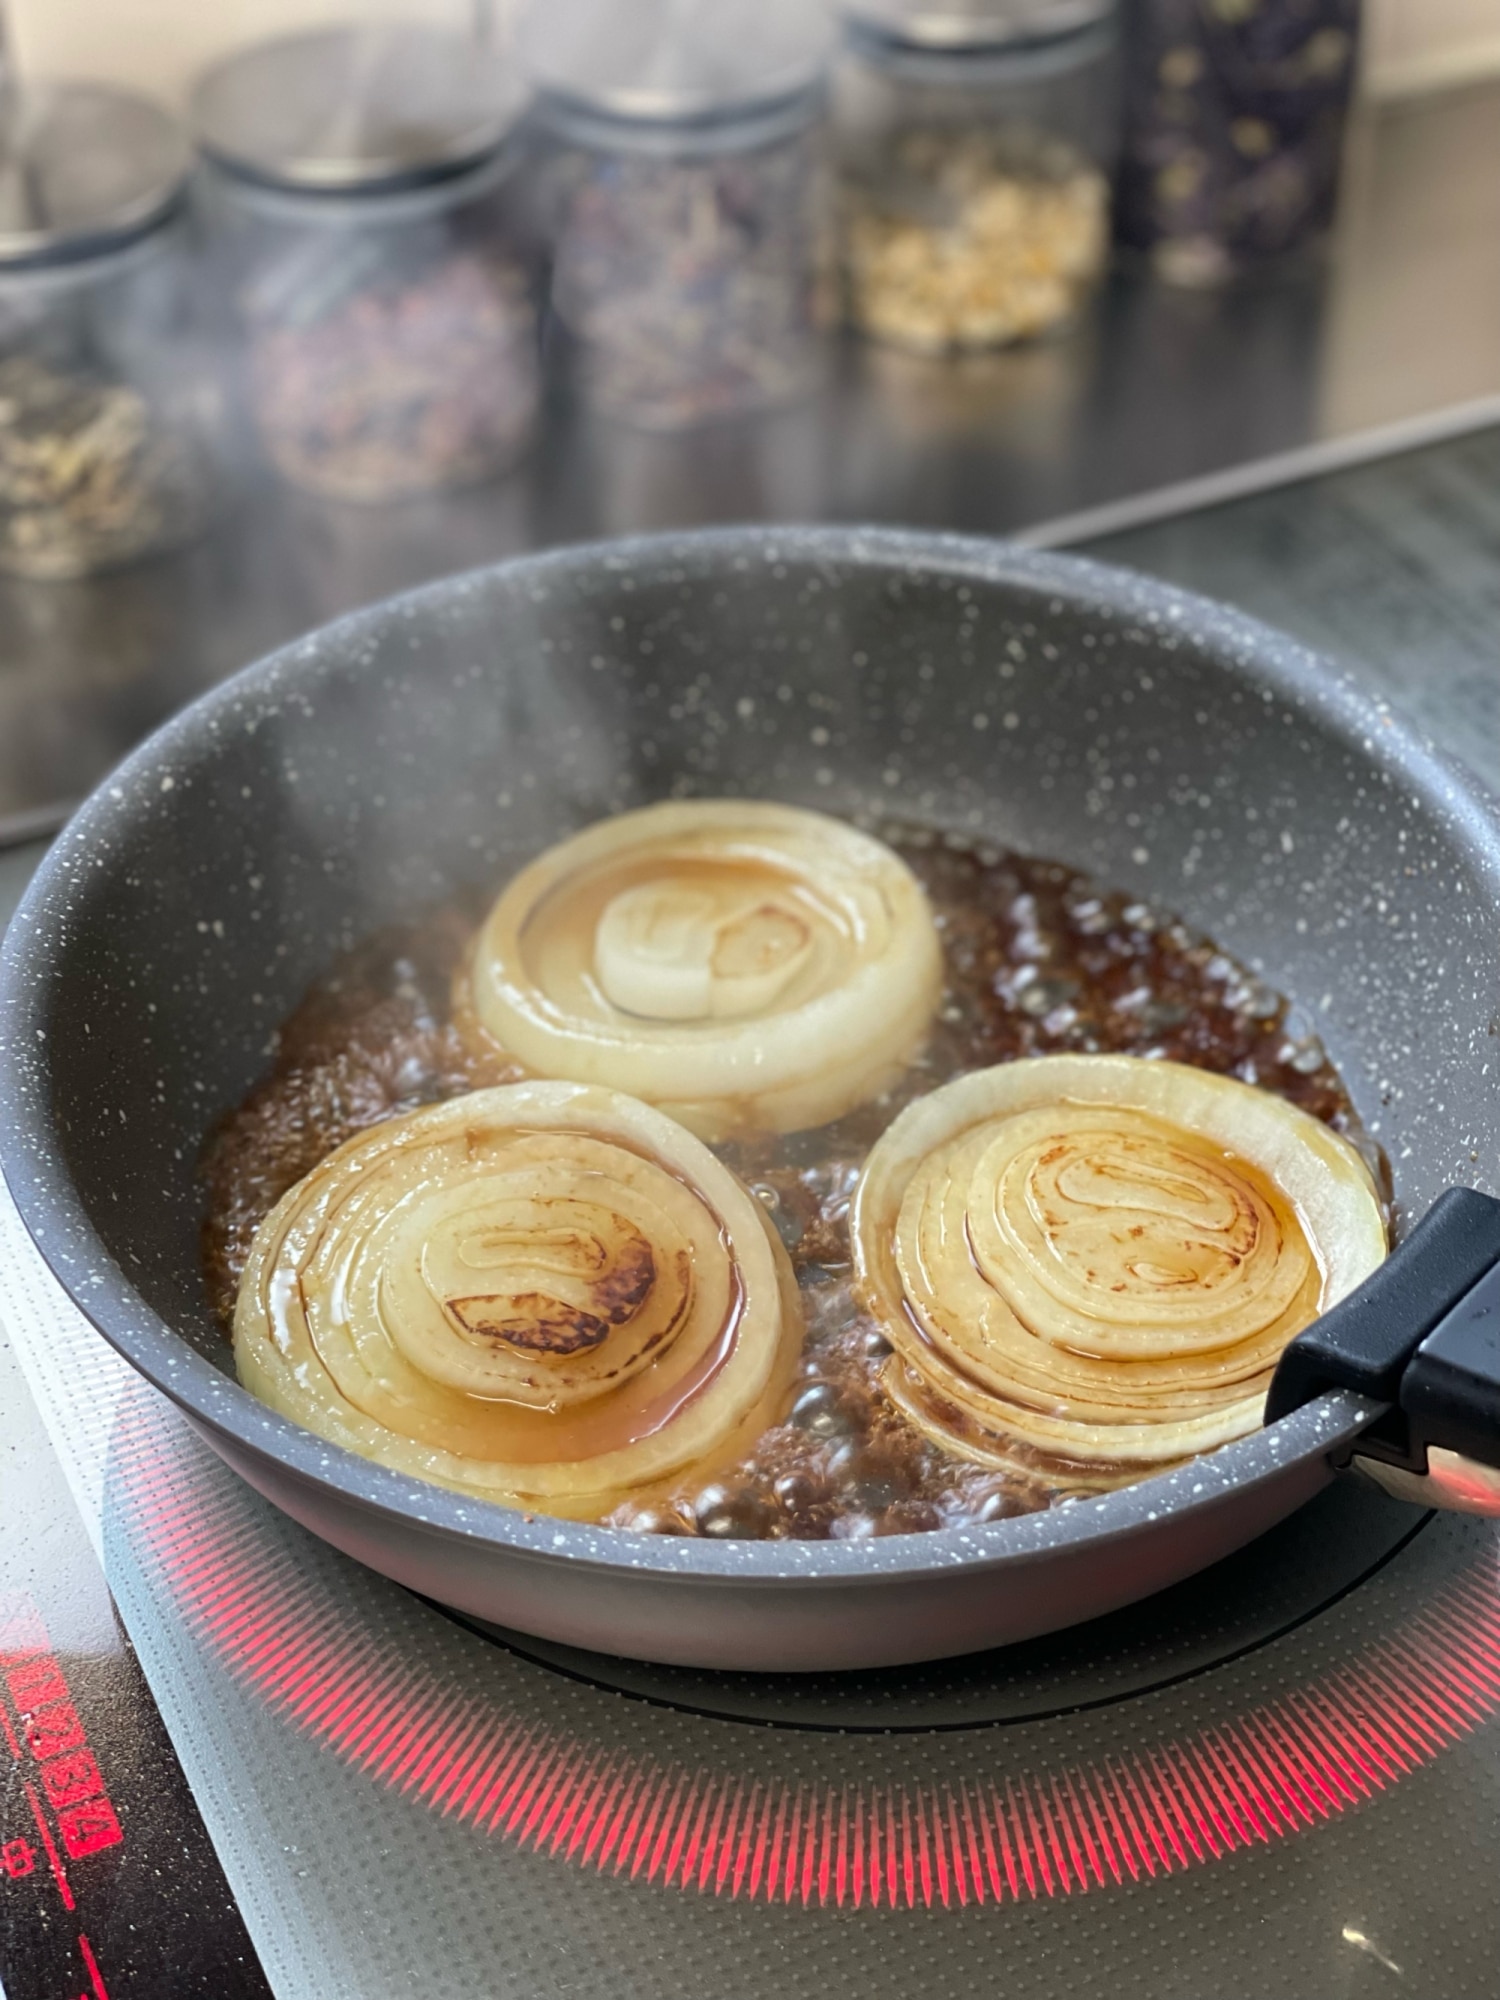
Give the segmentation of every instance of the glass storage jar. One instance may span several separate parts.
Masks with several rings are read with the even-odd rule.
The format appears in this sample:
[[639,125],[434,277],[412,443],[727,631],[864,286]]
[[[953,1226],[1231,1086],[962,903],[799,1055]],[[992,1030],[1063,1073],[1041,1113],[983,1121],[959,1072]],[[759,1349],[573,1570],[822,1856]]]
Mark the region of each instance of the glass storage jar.
[[834,101],[841,173],[841,246],[847,316],[857,329],[879,340],[926,353],[988,348],[1044,334],[1068,322],[1104,272],[1109,252],[1110,178],[1119,144],[1119,96],[1115,0],[843,0],[844,37],[835,75]]
[[69,83],[30,86],[6,96],[0,154],[0,570],[47,580],[79,577],[180,546],[206,525],[213,490],[218,399],[194,325],[190,260],[180,209],[190,160],[174,121],[149,101],[119,90]]
[[455,34],[404,26],[331,29],[257,45],[211,68],[195,88],[191,108],[205,167],[204,206],[241,345],[241,385],[263,450],[282,475],[301,488],[343,500],[379,503],[482,481],[509,468],[529,442],[540,399],[534,266],[517,198],[519,87],[493,56]]
[[830,212],[823,119],[827,28],[820,8],[800,0],[550,0],[532,14],[524,39],[544,143],[543,206],[553,257],[551,304],[578,387],[592,405],[649,428],[673,429],[790,400],[816,382],[822,334],[832,316]]
[[1127,249],[1146,253],[1159,277],[1190,286],[1214,285],[1275,260],[1319,250],[1333,223],[1344,151],[1345,123],[1357,69],[1361,0],[1259,0],[1255,6],[1205,7],[1200,0],[1136,0],[1127,44],[1125,144],[1118,209],[1118,239]]

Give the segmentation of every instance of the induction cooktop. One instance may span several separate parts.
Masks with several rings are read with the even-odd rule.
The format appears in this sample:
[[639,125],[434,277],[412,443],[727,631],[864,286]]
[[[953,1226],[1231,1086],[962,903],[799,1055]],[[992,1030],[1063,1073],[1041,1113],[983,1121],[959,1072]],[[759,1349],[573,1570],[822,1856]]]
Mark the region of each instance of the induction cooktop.
[[[1418,1511],[1346,1478],[1274,1533],[1199,1578],[1106,1620],[1024,1646],[938,1665],[856,1676],[740,1677],[644,1666],[469,1625],[343,1559],[264,1504],[88,1330],[0,1205],[0,1665],[0,1990],[6,2000],[524,1996],[526,2000],[873,2000],[882,1995],[1262,2000],[1410,1994],[1491,2000],[1500,1989],[1500,1542],[1495,1525]],[[1235,598],[1347,656],[1500,774],[1500,670],[1493,659],[1493,499],[1500,486],[1500,437],[1493,432],[1309,485],[1118,535],[1105,551]]]

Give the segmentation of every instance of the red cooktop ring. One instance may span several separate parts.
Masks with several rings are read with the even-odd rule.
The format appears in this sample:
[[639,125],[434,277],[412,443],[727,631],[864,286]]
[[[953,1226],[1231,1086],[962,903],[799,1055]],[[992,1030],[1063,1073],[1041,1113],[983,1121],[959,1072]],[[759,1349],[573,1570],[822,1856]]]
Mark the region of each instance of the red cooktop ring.
[[339,1629],[337,1609],[285,1564],[272,1568],[252,1537],[231,1536],[193,1504],[183,1473],[149,1449],[130,1450],[128,1421],[120,1460],[142,1533],[170,1581],[184,1615],[207,1637],[231,1674],[346,1765],[436,1813],[576,1867],[684,1892],[826,1909],[946,1908],[1074,1895],[1195,1868],[1248,1848],[1296,1837],[1369,1801],[1500,1711],[1500,1585],[1494,1545],[1430,1597],[1401,1633],[1367,1642],[1344,1664],[1257,1705],[1118,1755],[1016,1771],[1000,1750],[1008,1736],[984,1725],[957,1734],[972,1739],[971,1767],[940,1783],[764,1781],[596,1744],[475,1697],[460,1698],[368,1637]]

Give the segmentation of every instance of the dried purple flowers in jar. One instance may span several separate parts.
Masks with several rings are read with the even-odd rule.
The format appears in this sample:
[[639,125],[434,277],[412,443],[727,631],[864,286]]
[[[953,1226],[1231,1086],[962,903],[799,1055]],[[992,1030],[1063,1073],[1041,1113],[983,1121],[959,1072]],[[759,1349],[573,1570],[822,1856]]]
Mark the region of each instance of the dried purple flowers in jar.
[[339,499],[377,503],[479,482],[508,468],[529,441],[540,398],[533,274],[511,189],[518,157],[510,141],[519,99],[502,72],[470,45],[432,30],[333,30],[260,46],[208,73],[194,99],[200,142],[213,164],[210,207],[225,256],[244,350],[245,394],[264,451],[281,473],[300,487]]
[[525,278],[511,263],[480,246],[392,244],[390,223],[379,272],[361,271],[358,260],[292,259],[273,265],[243,292],[252,409],[264,448],[276,467],[297,485],[343,499],[371,502],[479,482],[507,468],[529,437],[538,398],[534,307]]
[[1128,118],[1117,227],[1122,244],[1148,254],[1160,276],[1188,285],[1211,285],[1253,266],[1315,247],[1332,223],[1338,187],[1345,121],[1355,71],[1360,0],[1236,0],[1232,6],[1209,0],[1134,0],[1128,44]]
[[526,44],[549,146],[544,198],[553,255],[552,306],[582,393],[596,407],[651,428],[675,428],[788,400],[813,386],[830,309],[828,196],[821,122],[825,29],[805,0],[636,0],[626,9],[609,0],[562,0],[534,17]]

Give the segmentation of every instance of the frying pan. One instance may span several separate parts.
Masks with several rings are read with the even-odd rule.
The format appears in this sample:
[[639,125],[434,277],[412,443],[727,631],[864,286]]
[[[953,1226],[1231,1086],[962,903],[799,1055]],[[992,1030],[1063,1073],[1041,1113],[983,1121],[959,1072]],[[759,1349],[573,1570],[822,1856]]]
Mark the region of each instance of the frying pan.
[[[960,538],[822,528],[677,536],[555,552],[451,580],[354,616],[270,658],[196,703],[152,739],[82,809],[36,876],[0,959],[0,1162],[18,1208],[56,1276],[95,1325],[270,1500],[348,1554],[465,1613],[582,1647],[709,1668],[807,1670],[892,1664],[996,1645],[1083,1620],[1166,1586],[1235,1549],[1304,1503],[1353,1455],[1410,1497],[1497,1504],[1500,1203],[1454,1184],[1489,1185],[1500,1148],[1500,822],[1472,783],[1292,642],[1221,608],[1125,573]],[[1197,922],[1310,1010],[1393,1168],[1403,1246],[1363,1292],[1302,1336],[1278,1374],[1265,1430],[1137,1487],[1018,1520],[860,1542],[780,1543],[654,1538],[505,1511],[369,1464],[280,1419],[239,1388],[199,1274],[197,1157],[206,1131],[262,1071],[274,1029],[337,949],[467,883],[496,883],[517,860],[596,817],[670,794],[750,794],[861,816],[899,814],[1061,858]]]

